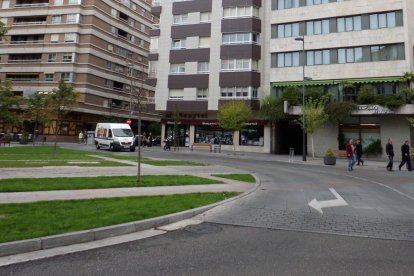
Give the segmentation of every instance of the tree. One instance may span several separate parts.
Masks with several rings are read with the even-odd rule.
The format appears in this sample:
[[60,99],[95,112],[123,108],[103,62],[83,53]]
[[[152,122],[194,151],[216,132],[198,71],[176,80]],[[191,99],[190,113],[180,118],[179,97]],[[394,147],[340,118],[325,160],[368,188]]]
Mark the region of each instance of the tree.
[[358,92],[357,101],[360,104],[372,104],[376,103],[377,97],[377,95],[373,86],[371,85],[363,85]]
[[328,99],[324,97],[320,99],[315,99],[309,98],[306,103],[305,107],[303,111],[305,116],[298,119],[299,123],[305,130],[305,132],[310,134],[311,136],[312,156],[315,158],[313,133],[319,128],[328,120],[328,116],[325,111],[324,107]]
[[243,101],[230,101],[220,106],[218,112],[219,126],[225,130],[233,131],[233,150],[235,154],[235,144],[234,139],[236,131],[240,131],[245,125],[246,122],[250,119],[252,115],[252,111],[250,107]]
[[325,111],[328,116],[329,121],[333,122],[338,123],[345,120],[346,119],[351,115],[353,111],[357,110],[358,107],[355,103],[347,101],[342,101],[344,102],[332,102],[328,103],[325,107]]
[[4,37],[8,30],[4,23],[0,21],[0,40]]
[[407,84],[407,88],[411,88],[411,85],[414,80],[414,73],[412,72],[404,72],[400,79],[400,82],[405,82]]
[[62,79],[58,85],[58,89],[53,89],[52,93],[49,96],[50,110],[52,115],[56,121],[55,131],[54,154],[56,154],[57,144],[57,137],[60,132],[61,128],[61,121],[64,115],[70,112],[70,111],[75,104],[79,94],[75,92],[73,86],[66,84]]
[[21,100],[21,97],[14,94],[12,90],[12,88],[11,81],[7,80],[3,82],[0,82],[0,118],[6,123],[14,125],[18,124],[19,120],[17,113],[12,111],[13,108],[18,108]]
[[49,107],[49,99],[46,95],[42,94],[39,94],[38,92],[31,95],[27,98],[27,106],[26,113],[30,120],[34,121],[35,125],[33,133],[33,145],[35,145],[36,131],[37,133],[38,124],[47,122],[51,119]]
[[[270,122],[271,126],[271,151],[273,154],[274,150],[274,141],[275,129],[276,123],[285,117],[284,110],[284,106],[283,99],[279,98],[276,98],[272,96],[269,95],[264,97],[261,101],[260,106],[260,115],[266,120]],[[291,104],[291,102],[288,103]]]

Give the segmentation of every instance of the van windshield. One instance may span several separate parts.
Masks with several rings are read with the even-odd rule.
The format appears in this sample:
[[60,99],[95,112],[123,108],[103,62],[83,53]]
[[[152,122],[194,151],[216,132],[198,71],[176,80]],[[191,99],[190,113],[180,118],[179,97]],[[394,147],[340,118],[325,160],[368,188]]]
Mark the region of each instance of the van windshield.
[[133,137],[133,134],[131,129],[112,129],[113,133],[114,136],[119,137]]

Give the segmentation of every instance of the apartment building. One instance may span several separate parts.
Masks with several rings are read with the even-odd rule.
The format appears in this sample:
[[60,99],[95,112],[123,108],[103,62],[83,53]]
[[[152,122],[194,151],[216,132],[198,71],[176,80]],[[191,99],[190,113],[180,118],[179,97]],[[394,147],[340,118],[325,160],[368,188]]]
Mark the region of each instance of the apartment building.
[[[155,98],[156,109],[163,112],[163,122],[166,137],[171,133],[171,126],[178,114],[183,145],[199,142],[235,144],[240,151],[270,152],[270,127],[258,117],[247,124],[245,128],[234,137],[219,128],[216,115],[220,103],[235,99],[244,100],[257,110],[262,96],[271,94],[278,96],[288,87],[302,87],[304,69],[306,78],[305,89],[316,88],[331,93],[333,101],[355,100],[360,87],[365,84],[371,84],[378,94],[397,94],[404,86],[400,79],[404,72],[414,71],[413,56],[413,43],[414,25],[409,19],[414,15],[414,8],[411,0],[379,1],[362,0],[212,0],[169,1],[155,1],[152,10],[153,14],[160,16],[160,23],[151,31],[150,68],[150,81],[156,88]],[[348,138],[361,138],[367,143],[372,140],[379,139],[384,142],[390,136],[403,140],[412,137],[412,129],[405,118],[414,112],[413,106],[407,105],[397,110],[391,110],[377,106],[370,107],[362,106],[349,120],[338,125],[327,125],[315,134],[317,139],[316,154],[323,154],[327,147],[338,148],[338,134]],[[291,109],[291,117],[279,124],[274,141],[277,153],[287,153],[290,147],[294,147],[297,153],[301,152],[301,130],[296,121],[298,113]],[[346,84],[353,89],[345,89]]]
[[[117,1],[101,0],[0,0],[0,19],[8,28],[8,33],[0,44],[0,78],[12,80],[14,93],[23,96],[28,96],[36,92],[49,93],[55,88],[60,80],[70,83],[80,95],[79,102],[63,123],[60,135],[67,141],[75,139],[79,130],[93,130],[96,123],[108,120],[124,121],[131,117],[133,125],[137,125],[137,114],[130,104],[136,99],[138,90],[144,101],[149,103],[143,110],[142,116],[143,124],[159,121],[160,117],[154,110],[153,98],[154,94],[153,88],[145,84],[148,73],[149,31],[158,19],[150,12],[151,0],[121,0]],[[52,138],[57,124],[52,122],[41,126],[38,134]],[[0,132],[17,131],[4,124],[0,124]],[[25,131],[32,132],[33,124],[25,122]]]

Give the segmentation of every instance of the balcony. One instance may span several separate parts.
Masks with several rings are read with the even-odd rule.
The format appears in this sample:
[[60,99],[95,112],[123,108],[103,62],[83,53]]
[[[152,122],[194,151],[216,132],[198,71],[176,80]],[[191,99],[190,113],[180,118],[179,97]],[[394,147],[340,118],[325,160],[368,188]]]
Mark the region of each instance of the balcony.
[[40,25],[45,24],[47,23],[47,19],[46,16],[41,16],[43,17],[18,17],[14,18],[13,26],[14,25]]
[[11,36],[10,44],[33,44],[44,43],[44,35],[15,35]]
[[6,74],[6,79],[9,79],[13,81],[14,82],[28,82],[39,81],[40,77],[39,79],[40,74],[38,73],[10,73]]
[[8,59],[8,63],[36,63],[41,62],[41,54],[10,54]]
[[48,6],[49,4],[49,0],[17,0],[15,6],[17,8],[22,8],[44,6]]

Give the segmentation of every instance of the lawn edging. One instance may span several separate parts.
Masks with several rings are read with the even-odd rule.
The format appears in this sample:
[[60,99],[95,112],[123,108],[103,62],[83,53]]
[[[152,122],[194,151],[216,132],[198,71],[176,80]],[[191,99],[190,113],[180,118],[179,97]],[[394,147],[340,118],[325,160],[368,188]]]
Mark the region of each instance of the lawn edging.
[[256,180],[256,184],[249,190],[237,196],[228,199],[204,206],[176,213],[154,218],[121,224],[74,232],[37,238],[3,243],[0,243],[0,257],[53,248],[94,241],[141,231],[163,226],[183,220],[192,218],[213,208],[244,197],[257,190],[260,185],[261,185],[260,180],[256,175],[252,174]]

